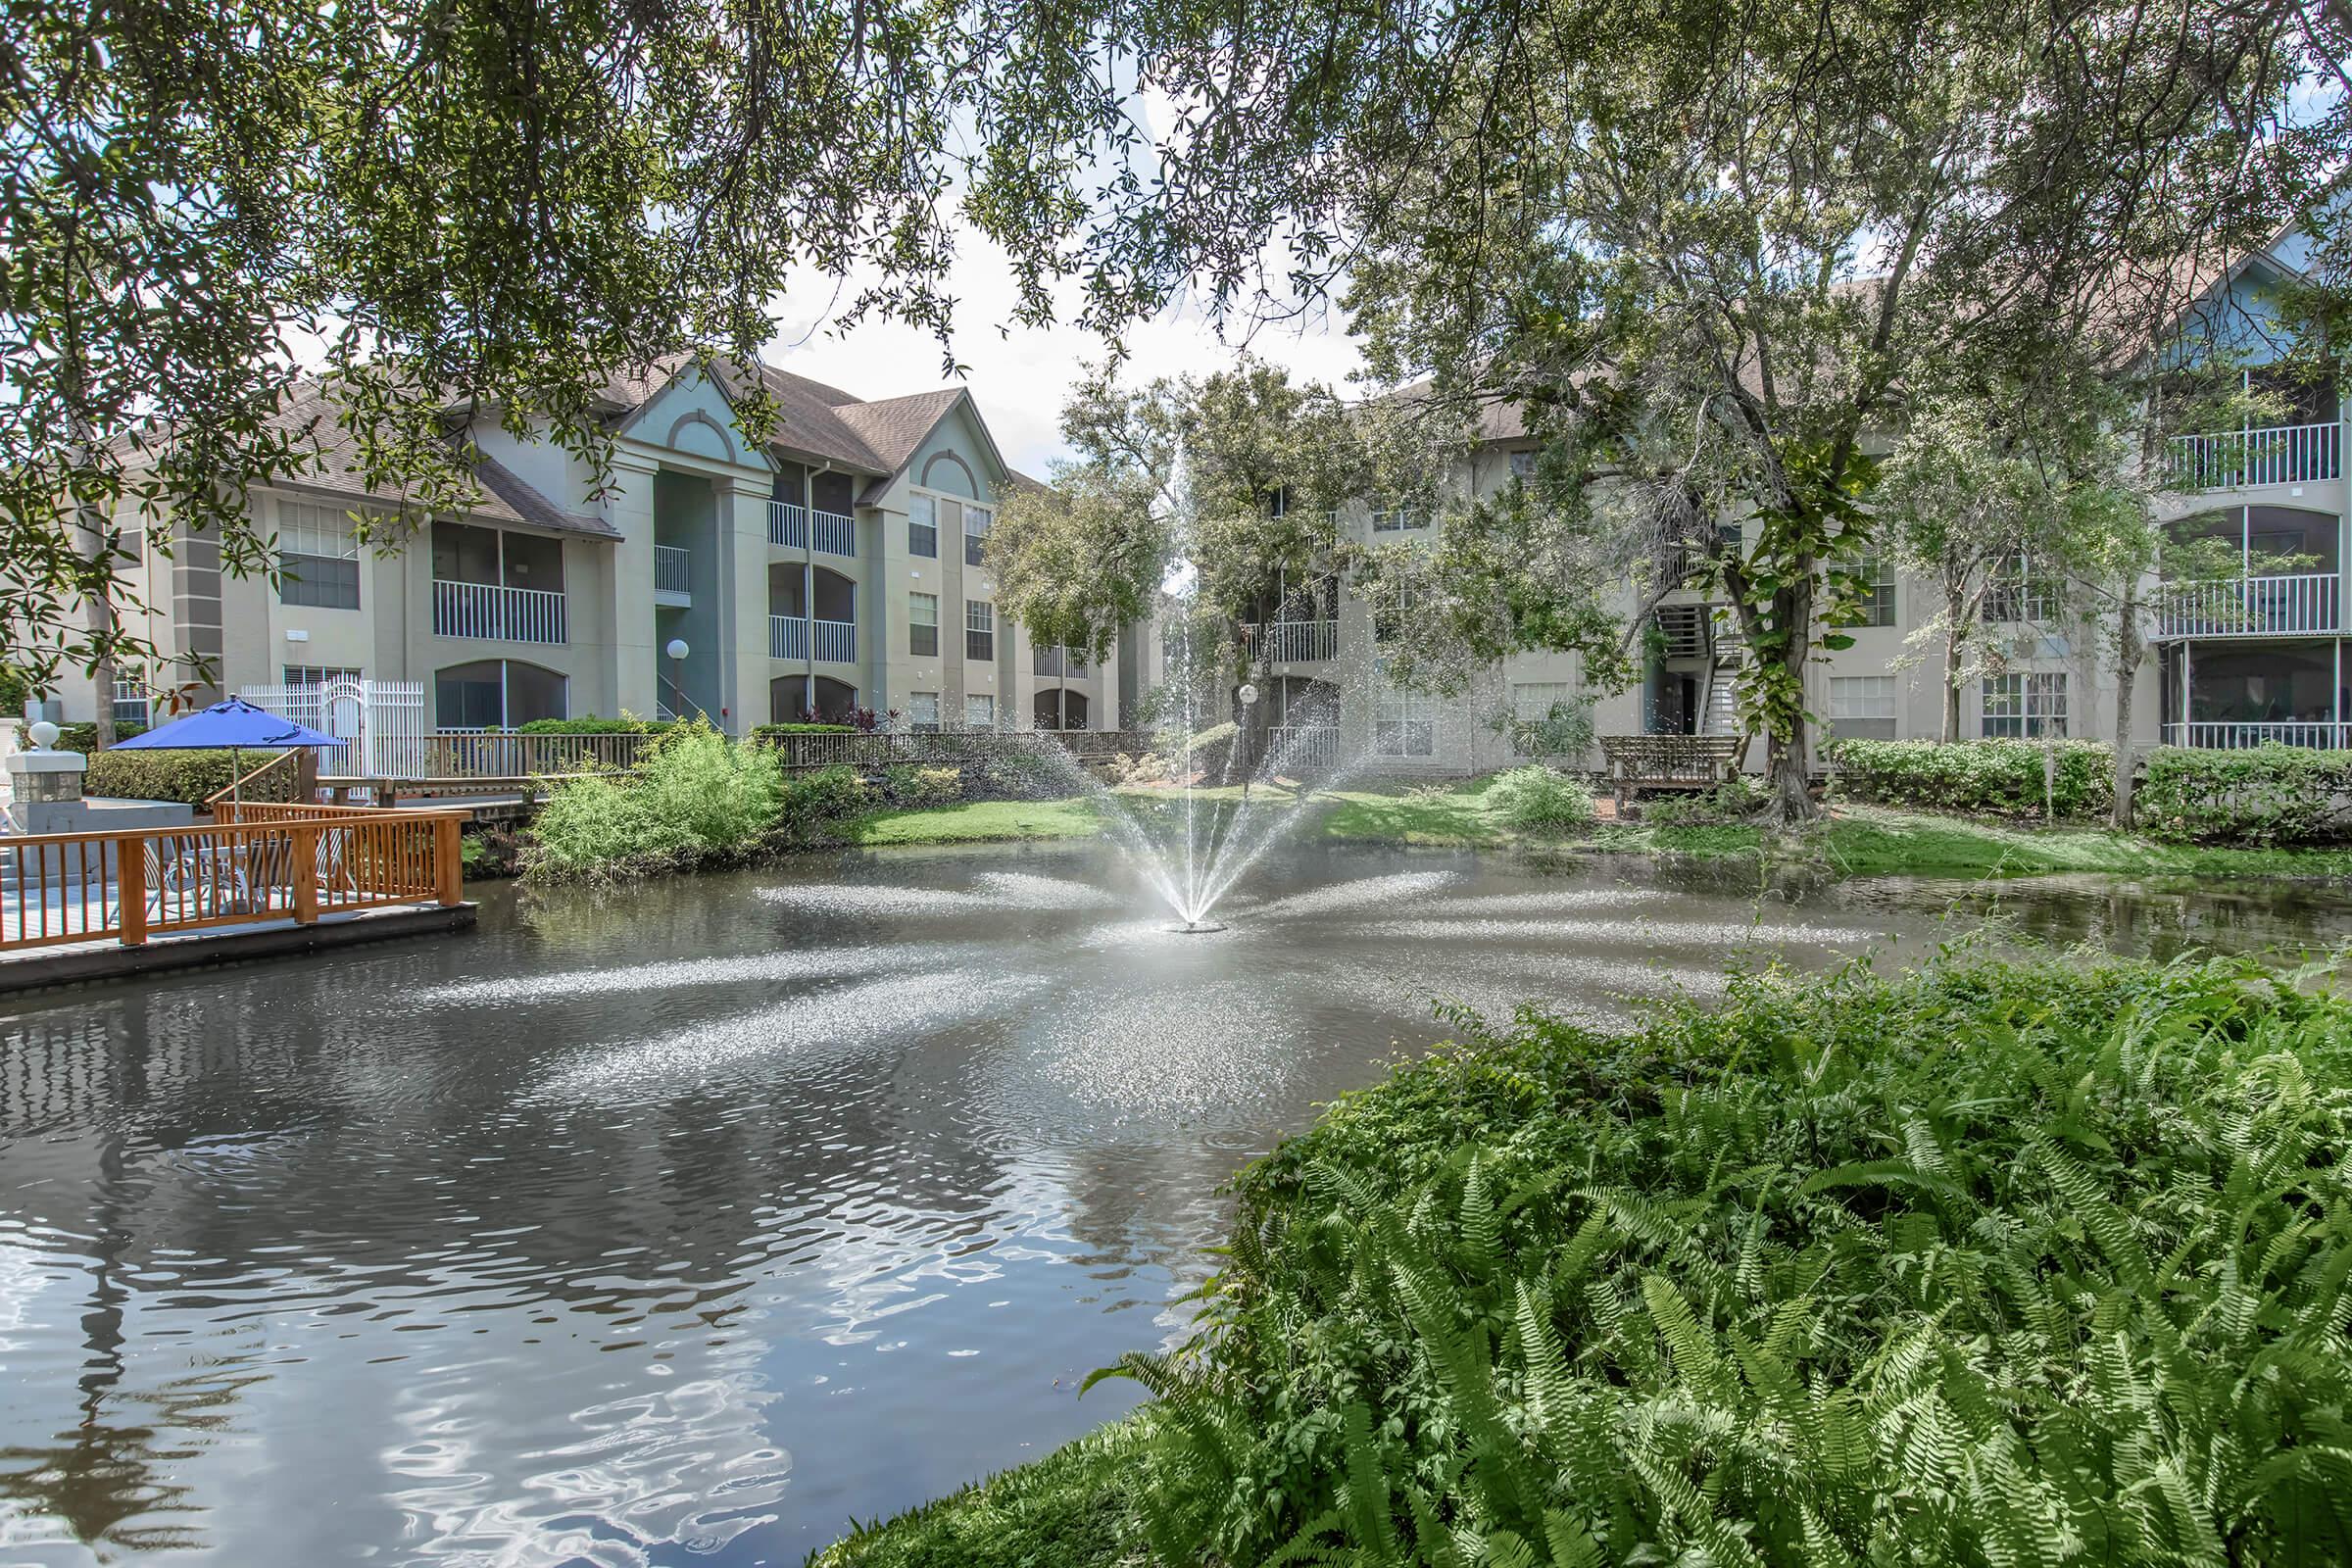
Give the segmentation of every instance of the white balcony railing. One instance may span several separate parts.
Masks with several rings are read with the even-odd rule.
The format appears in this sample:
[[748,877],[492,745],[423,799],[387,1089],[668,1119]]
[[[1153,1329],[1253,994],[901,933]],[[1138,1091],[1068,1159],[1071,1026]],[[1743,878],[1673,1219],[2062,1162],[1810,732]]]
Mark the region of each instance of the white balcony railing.
[[434,583],[433,631],[439,636],[558,645],[566,643],[565,595],[562,592],[435,579]]
[[813,530],[813,548],[816,552],[855,558],[855,523],[851,515],[822,510],[811,511],[798,504],[772,501],[769,505],[769,540],[771,545],[795,549],[809,549]]
[[1338,623],[1336,619],[1309,620],[1282,620],[1244,627],[1245,651],[1252,658],[1278,662],[1328,661],[1338,656]]
[[853,518],[843,514],[819,510],[811,512],[813,547],[815,551],[845,557],[855,557],[855,527]]
[[2324,720],[2289,720],[2281,721],[2209,721],[2174,722],[2161,726],[2163,744],[2200,749],[2238,750],[2274,744],[2320,750],[2344,750],[2352,747],[2352,723]]
[[807,662],[811,657],[820,662],[848,663],[857,661],[855,622],[771,614],[768,619],[771,659]]
[[655,587],[658,594],[671,596],[680,600],[691,600],[691,553],[684,548],[658,546],[654,549]]
[[2249,428],[2237,431],[2178,436],[2171,441],[2171,458],[2176,477],[2194,488],[2209,490],[2260,485],[2291,484],[2333,479],[2341,475],[2341,424],[2328,422]]
[[1053,647],[1038,647],[1033,650],[1033,673],[1040,677],[1087,679],[1091,674],[1091,666],[1085,654],[1076,650],[1056,646]]
[[2340,626],[2340,578],[2328,572],[2169,584],[2161,602],[2158,635],[2166,638],[2291,635],[2336,632]]
[[770,614],[769,619],[769,636],[771,657],[778,660],[805,661],[808,658],[808,623],[806,617]]
[[769,505],[769,540],[771,545],[800,549],[807,549],[807,514],[804,508],[796,504],[772,501]]

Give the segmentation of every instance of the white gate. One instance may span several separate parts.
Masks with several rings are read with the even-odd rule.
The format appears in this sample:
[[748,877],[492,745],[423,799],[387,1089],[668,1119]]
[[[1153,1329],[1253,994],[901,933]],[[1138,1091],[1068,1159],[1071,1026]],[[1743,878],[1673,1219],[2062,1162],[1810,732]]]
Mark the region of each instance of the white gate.
[[259,708],[343,740],[347,744],[321,760],[322,773],[415,778],[424,772],[428,742],[421,683],[340,677],[322,684],[258,685],[242,688],[237,696]]

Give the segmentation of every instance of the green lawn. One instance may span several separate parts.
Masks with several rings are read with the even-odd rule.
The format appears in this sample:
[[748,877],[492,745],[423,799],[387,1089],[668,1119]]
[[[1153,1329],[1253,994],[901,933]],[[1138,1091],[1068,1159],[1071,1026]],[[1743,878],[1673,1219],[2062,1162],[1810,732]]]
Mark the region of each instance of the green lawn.
[[2231,849],[2165,844],[2093,826],[2013,827],[1925,813],[1857,806],[1838,808],[1833,821],[1807,836],[1804,844],[1838,875],[2021,876],[2060,872],[2099,872],[2247,877],[2281,876],[2318,877],[2352,875],[2352,851]]
[[1014,1470],[1007,1471],[883,1523],[870,1525],[812,1557],[812,1568],[1104,1568],[1122,1558],[1122,1534],[1135,1510],[1129,1488],[1143,1435],[1137,1421],[1115,1422]]
[[1083,797],[1062,800],[967,802],[950,807],[887,811],[864,817],[850,825],[851,841],[862,845],[918,845],[1028,840],[1092,836],[1102,830],[1102,821],[1093,802]]
[[[1835,876],[2026,876],[2063,872],[2265,877],[2352,877],[2352,851],[2232,849],[2171,845],[2089,826],[2010,826],[1930,813],[1861,806],[1835,807],[1831,820],[1796,837],[1778,837],[1744,824],[1672,826],[1604,822],[1583,837],[1555,838],[1517,832],[1503,822],[1490,797],[1490,777],[1450,784],[1386,784],[1320,794],[1308,802],[1322,836],[1333,841],[1455,848],[1543,846],[1603,854],[1661,854],[1716,859],[1762,856],[1777,861],[1817,864]],[[1096,803],[1079,797],[1046,802],[988,802],[876,813],[852,824],[851,839],[860,845],[923,845],[1090,837],[1103,830]],[[1175,811],[1179,798],[1165,789],[1135,788],[1118,792],[1145,817]],[[1199,790],[1198,800],[1221,808],[1241,800],[1238,786]],[[1288,791],[1260,789],[1258,797],[1287,803]]]

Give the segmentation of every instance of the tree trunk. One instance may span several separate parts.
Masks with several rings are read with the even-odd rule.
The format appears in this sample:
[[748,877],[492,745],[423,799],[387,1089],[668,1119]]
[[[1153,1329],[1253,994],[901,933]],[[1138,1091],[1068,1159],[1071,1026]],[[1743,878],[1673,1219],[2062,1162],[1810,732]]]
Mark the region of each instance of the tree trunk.
[[2116,706],[2112,824],[2118,830],[2130,830],[2134,824],[2133,788],[2136,776],[2131,737],[2132,702],[2138,662],[2142,652],[2135,582],[2127,581],[2122,594],[2116,641]]
[[1793,713],[1787,719],[1787,733],[1771,736],[1768,751],[1771,772],[1772,815],[1781,825],[1794,827],[1812,821],[1818,813],[1810,792],[1807,768],[1808,733],[1802,697],[1804,677],[1809,661],[1812,625],[1811,562],[1801,564],[1806,579],[1800,587],[1781,589],[1775,596],[1778,625],[1794,628],[1785,645],[1776,655],[1783,666],[1783,677],[1798,695]]
[[1947,744],[1958,740],[1961,698],[1961,644],[1958,630],[1956,626],[1947,630],[1940,709],[1940,740]]

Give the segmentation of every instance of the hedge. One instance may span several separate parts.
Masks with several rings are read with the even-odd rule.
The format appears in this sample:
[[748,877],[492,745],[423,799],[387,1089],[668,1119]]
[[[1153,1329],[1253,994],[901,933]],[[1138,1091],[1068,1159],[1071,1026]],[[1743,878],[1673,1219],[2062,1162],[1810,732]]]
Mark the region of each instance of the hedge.
[[852,725],[823,723],[784,722],[759,725],[752,728],[749,738],[756,741],[772,741],[786,736],[809,734],[842,735],[864,733]]
[[[97,724],[93,721],[61,724],[54,750],[89,753],[96,751]],[[118,742],[144,733],[148,726],[139,722],[123,720],[115,722],[113,739]]]
[[2038,741],[1996,739],[1957,742],[1847,739],[1831,742],[1822,753],[1838,770],[1833,787],[1841,799],[1983,814],[2039,818],[2045,815],[2045,758],[2055,758],[2054,777],[2047,802],[2059,818],[2089,818],[2109,812],[2113,798],[2113,752],[2105,742],[2082,740]]
[[[83,783],[84,796],[180,802],[197,807],[277,754],[263,751],[172,750],[105,751],[91,755]],[[276,800],[289,798],[291,780],[284,774],[273,774],[246,793],[246,799]]]
[[528,735],[541,734],[659,734],[671,732],[679,727],[677,721],[657,719],[650,720],[624,714],[614,719],[591,715],[570,718],[530,720],[516,727],[515,733]]
[[2220,842],[2259,846],[2306,846],[2352,841],[2352,756],[2271,744],[2234,752],[2161,747],[2147,757],[2135,794],[2135,812],[2140,829],[2153,837],[2185,842]]

